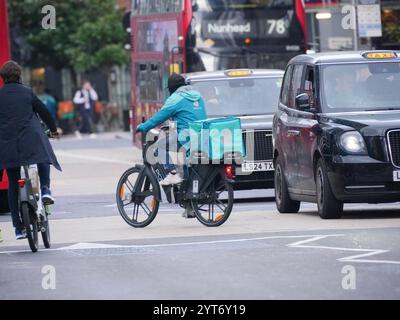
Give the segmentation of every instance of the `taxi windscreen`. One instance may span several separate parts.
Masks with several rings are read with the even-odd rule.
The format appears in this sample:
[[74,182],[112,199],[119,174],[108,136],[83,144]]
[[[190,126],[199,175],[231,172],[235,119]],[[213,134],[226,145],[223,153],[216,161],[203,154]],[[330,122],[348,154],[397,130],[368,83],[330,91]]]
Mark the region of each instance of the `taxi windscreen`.
[[322,87],[321,93],[322,103],[322,108],[324,112],[343,112],[366,111],[400,109],[400,62],[371,62],[369,63],[360,63],[340,65],[330,65],[322,66],[321,75],[322,79],[321,83]]
[[254,77],[252,78],[237,78],[218,80],[192,81],[191,85],[200,92],[204,100],[208,117],[238,116],[243,115],[257,115],[270,114],[275,112],[277,108],[282,79],[281,77],[259,78]]

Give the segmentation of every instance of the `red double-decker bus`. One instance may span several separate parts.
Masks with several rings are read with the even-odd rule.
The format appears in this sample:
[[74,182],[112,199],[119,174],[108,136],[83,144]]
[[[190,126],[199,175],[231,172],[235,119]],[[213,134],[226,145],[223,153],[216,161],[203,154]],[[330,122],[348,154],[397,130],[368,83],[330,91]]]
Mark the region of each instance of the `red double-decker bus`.
[[212,71],[233,68],[276,68],[283,69],[292,57],[306,51],[305,14],[302,0],[132,0],[131,21],[132,45],[132,123],[134,127],[145,118],[152,116],[160,107],[167,96],[166,85],[168,76],[173,72],[183,72]]
[[[0,66],[2,66],[4,62],[10,59],[10,47],[9,34],[7,13],[7,9],[6,0],[0,0]],[[4,212],[8,210],[8,204],[7,197],[8,183],[7,178],[5,172],[0,170],[0,213]],[[2,85],[2,81],[0,78],[0,88]]]

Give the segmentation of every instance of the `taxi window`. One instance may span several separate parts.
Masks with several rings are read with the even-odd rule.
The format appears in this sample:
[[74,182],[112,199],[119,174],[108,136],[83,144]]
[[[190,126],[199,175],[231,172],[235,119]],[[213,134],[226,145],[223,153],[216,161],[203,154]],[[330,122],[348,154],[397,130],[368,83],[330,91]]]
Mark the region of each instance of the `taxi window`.
[[313,108],[315,107],[315,85],[314,68],[311,67],[307,67],[306,70],[303,87],[304,92],[307,93],[310,98],[310,107]]
[[281,95],[281,103],[285,105],[286,106],[288,105],[288,101],[290,86],[291,78],[293,67],[293,65],[289,65],[286,71],[283,83]]
[[370,63],[362,63],[342,65],[335,65],[323,66],[321,74],[322,78],[322,89],[323,107],[325,112],[367,111],[371,110],[400,109],[400,62],[372,62]]
[[244,77],[217,79],[212,79],[191,81],[191,85],[202,94],[208,117],[236,116],[241,115],[257,115],[270,114],[275,112],[277,108],[282,81],[282,76],[272,76],[264,78],[258,77]]
[[295,65],[293,70],[293,74],[291,82],[291,84],[289,92],[289,100],[288,107],[291,108],[295,108],[295,99],[297,95],[301,93],[302,78],[304,66],[302,65]]

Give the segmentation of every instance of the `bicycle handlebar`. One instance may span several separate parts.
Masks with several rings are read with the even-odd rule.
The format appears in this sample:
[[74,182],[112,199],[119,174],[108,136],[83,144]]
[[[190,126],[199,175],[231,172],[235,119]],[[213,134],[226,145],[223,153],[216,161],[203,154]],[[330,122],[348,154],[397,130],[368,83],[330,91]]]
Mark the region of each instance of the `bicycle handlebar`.
[[46,130],[45,132],[48,138],[51,139],[58,139],[60,136],[58,132],[51,132],[50,130]]

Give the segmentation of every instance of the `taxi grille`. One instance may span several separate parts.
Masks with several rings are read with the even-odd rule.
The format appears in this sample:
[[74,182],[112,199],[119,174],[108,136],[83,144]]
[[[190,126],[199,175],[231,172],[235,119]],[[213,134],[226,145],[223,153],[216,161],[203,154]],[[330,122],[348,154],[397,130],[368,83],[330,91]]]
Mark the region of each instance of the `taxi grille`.
[[400,130],[394,130],[388,132],[388,138],[390,146],[391,159],[393,164],[398,167],[400,167]]
[[[268,130],[264,130],[260,131],[243,131],[243,142],[245,146],[246,152],[246,159],[251,160],[257,161],[272,160],[273,158],[273,148],[272,131]],[[254,159],[251,159],[253,154],[254,154]]]

